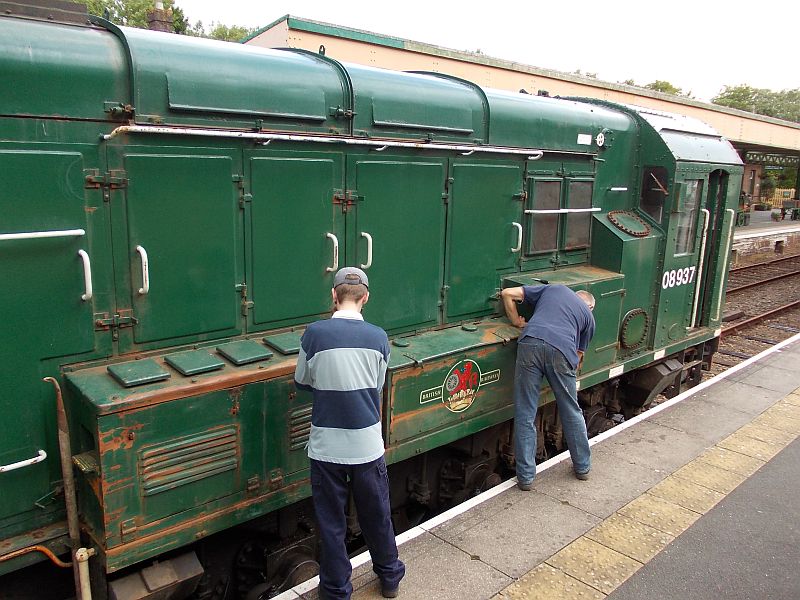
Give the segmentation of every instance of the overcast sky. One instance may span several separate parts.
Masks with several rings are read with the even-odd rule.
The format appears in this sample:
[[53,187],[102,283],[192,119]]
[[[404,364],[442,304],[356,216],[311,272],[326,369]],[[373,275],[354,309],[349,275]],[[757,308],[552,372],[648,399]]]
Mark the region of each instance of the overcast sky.
[[800,23],[800,0],[763,0],[755,3],[738,0],[663,0],[659,2],[624,0],[570,0],[526,1],[494,0],[487,2],[419,0],[384,1],[378,0],[175,0],[192,24],[200,19],[208,30],[212,22],[250,27],[267,25],[286,14],[460,50],[481,50],[485,55],[566,72],[596,73],[599,79],[615,82],[631,79],[641,85],[660,79],[668,81],[699,100],[709,100],[726,85],[744,84],[776,90],[800,88],[800,35],[795,31]]

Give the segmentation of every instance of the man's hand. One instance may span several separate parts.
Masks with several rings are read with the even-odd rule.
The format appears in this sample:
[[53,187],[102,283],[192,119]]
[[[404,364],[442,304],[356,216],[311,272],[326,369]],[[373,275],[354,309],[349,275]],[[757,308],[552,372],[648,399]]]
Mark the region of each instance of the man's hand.
[[515,326],[521,329],[525,327],[527,323],[524,317],[518,315],[517,321],[516,322],[512,322]]

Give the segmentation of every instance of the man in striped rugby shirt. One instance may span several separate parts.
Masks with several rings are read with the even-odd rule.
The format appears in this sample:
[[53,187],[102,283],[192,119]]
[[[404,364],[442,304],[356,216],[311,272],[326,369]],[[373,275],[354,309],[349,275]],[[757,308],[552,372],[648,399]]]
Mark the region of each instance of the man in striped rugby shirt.
[[346,267],[336,272],[332,294],[336,310],[330,319],[310,324],[302,336],[295,377],[297,387],[313,393],[312,422],[308,450],[311,466],[312,497],[319,527],[321,545],[319,597],[329,599],[349,599],[352,593],[351,568],[345,543],[348,494],[352,490],[360,526],[372,558],[373,569],[380,579],[382,596],[396,598],[406,568],[399,559],[390,515],[389,492],[380,417],[381,394],[384,384],[389,353],[388,337],[382,329],[364,321],[360,311],[369,298],[368,276],[359,268]]

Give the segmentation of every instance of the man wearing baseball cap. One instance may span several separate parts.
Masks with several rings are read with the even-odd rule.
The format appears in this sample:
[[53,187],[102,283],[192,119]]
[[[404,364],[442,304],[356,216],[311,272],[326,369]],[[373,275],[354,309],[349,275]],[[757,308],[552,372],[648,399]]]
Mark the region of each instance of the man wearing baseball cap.
[[373,569],[380,579],[382,596],[396,598],[406,568],[399,559],[391,520],[388,481],[380,419],[381,394],[384,384],[389,353],[388,337],[382,329],[364,321],[360,311],[369,298],[368,276],[359,268],[347,267],[336,272],[332,294],[335,310],[331,319],[311,323],[302,336],[295,377],[295,386],[313,393],[312,421],[308,449],[311,466],[312,496],[319,528],[321,546],[319,596],[325,599],[349,599],[352,593],[351,567],[345,543],[347,529],[346,514],[349,492],[352,491],[361,529],[372,558]]

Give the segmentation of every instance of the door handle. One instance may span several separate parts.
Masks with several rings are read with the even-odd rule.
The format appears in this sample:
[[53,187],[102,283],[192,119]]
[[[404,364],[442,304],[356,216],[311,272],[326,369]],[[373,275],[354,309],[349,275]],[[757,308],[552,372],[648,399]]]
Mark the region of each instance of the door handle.
[[333,265],[326,268],[326,272],[334,272],[338,270],[339,258],[339,245],[338,238],[331,232],[326,233],[326,237],[332,240],[333,246]]
[[361,232],[361,236],[367,240],[367,260],[365,264],[361,264],[359,268],[366,269],[370,268],[372,264],[373,246],[373,238],[369,233],[365,232]]
[[47,458],[47,454],[44,450],[40,449],[35,457],[21,461],[4,465],[0,465],[0,473],[5,472],[11,471],[31,465],[41,462]]
[[512,253],[516,253],[520,251],[522,246],[523,238],[523,229],[521,224],[516,222],[512,222],[512,224],[517,230],[518,236],[516,248],[515,246],[510,249]]
[[93,294],[91,272],[91,267],[90,258],[88,254],[85,250],[81,249],[77,251],[83,263],[85,293],[80,296],[83,301],[88,301],[92,299]]
[[147,252],[141,245],[137,245],[136,250],[140,257],[142,273],[142,286],[138,290],[138,294],[143,295],[148,294],[150,285],[149,274],[149,262]]

